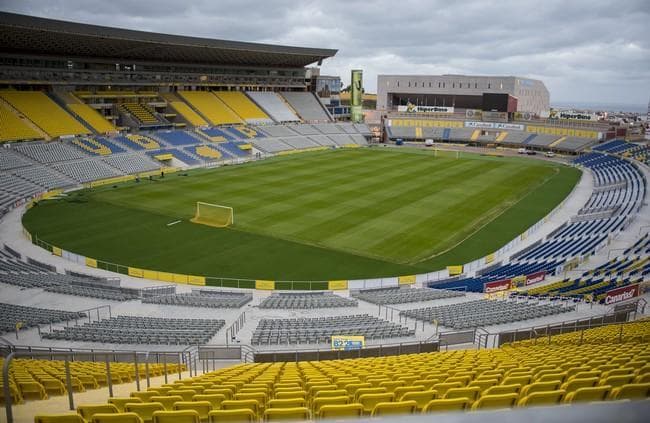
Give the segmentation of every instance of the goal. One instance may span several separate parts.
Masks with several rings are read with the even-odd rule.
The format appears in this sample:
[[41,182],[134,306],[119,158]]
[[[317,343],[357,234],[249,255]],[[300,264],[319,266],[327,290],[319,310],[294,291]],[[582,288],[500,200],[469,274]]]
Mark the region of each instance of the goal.
[[220,228],[226,227],[232,225],[234,222],[234,215],[233,208],[230,207],[202,202],[197,202],[195,215],[191,220],[191,222]]

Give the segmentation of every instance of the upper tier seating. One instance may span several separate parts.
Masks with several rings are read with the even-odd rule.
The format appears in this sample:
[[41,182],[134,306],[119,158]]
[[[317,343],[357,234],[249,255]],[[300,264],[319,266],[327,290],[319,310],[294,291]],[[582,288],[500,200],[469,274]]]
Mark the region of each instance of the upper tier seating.
[[275,92],[248,91],[246,94],[255,101],[258,105],[262,107],[271,118],[277,122],[299,122],[300,119],[282,98]]
[[0,96],[23,114],[51,137],[58,137],[64,135],[73,135],[88,134],[91,132],[59,106],[44,93],[36,91],[0,91]]
[[192,125],[197,127],[202,126],[207,126],[208,122],[195,111],[184,102],[179,99],[174,93],[163,93],[162,96],[167,101],[170,106]]
[[7,332],[16,330],[16,325],[20,323],[20,327],[27,328],[41,324],[60,322],[85,317],[86,315],[82,313],[31,307],[10,304],[0,303],[0,332]]
[[155,125],[161,123],[161,121],[147,105],[139,103],[124,103],[120,105],[120,109],[124,112],[130,115],[140,123],[144,125]]
[[304,121],[312,121],[327,122],[331,121],[323,106],[313,93],[307,92],[281,92],[282,95],[296,112],[297,112]]
[[334,294],[330,292],[318,292],[314,293],[274,293],[270,296],[266,298],[260,303],[259,308],[264,309],[307,309],[324,308],[347,307],[355,307],[359,304],[356,300],[345,298]]
[[617,140],[612,140],[592,147],[593,151],[605,152],[613,154],[619,154],[624,152],[635,147],[635,144],[628,143],[623,140]]
[[234,124],[239,124],[243,121],[218,98],[212,92],[206,91],[179,91],[178,94],[182,97],[211,124],[215,125]]
[[3,104],[0,102],[0,142],[7,141],[40,139],[44,137],[40,133],[26,123],[24,118],[21,118]]
[[392,288],[383,288],[365,289],[357,291],[351,291],[351,296],[358,299],[375,304],[400,304],[414,302],[419,302],[465,296],[465,292],[425,288],[421,289],[415,288]]
[[193,345],[207,343],[225,324],[225,320],[195,319],[181,319],[128,316],[118,316],[109,319],[105,319],[80,326],[67,327],[62,330],[55,330],[43,334],[43,338],[73,341],[124,344],[156,344],[179,345]]
[[273,123],[272,119],[243,93],[236,91],[218,91],[213,93],[247,123],[254,124],[258,124]]
[[401,315],[429,322],[438,321],[440,325],[456,329],[463,329],[502,324],[548,316],[575,310],[575,306],[568,306],[561,304],[550,304],[526,303],[498,300],[476,300],[468,302],[434,307],[428,307],[400,312]]
[[347,335],[351,333],[364,336],[368,339],[377,339],[414,336],[415,331],[381,319],[367,315],[289,319],[261,319],[253,334],[251,345],[303,344],[329,343],[333,335]]
[[160,304],[193,307],[218,308],[240,308],[251,301],[253,297],[251,293],[207,290],[196,290],[191,293],[187,293],[157,296],[145,298],[141,299],[143,303]]
[[105,133],[114,132],[117,130],[115,126],[96,110],[84,103],[80,102],[78,103],[67,104],[67,107],[89,125],[98,133]]

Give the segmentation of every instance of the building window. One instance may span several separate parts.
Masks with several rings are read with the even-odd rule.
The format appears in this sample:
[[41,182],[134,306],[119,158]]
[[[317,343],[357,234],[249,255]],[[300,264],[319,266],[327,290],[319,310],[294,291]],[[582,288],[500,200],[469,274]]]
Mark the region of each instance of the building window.
[[491,83],[488,83],[488,84],[487,88],[490,89],[491,87]]
[[475,81],[475,85],[474,83],[475,87],[475,89],[479,88],[476,86],[478,85]]
[[442,83],[443,87],[444,89],[445,87],[446,83],[444,82]]
[[438,82],[438,88],[441,88],[441,82]]
[[430,81],[429,83],[429,88],[433,87],[432,86],[432,84]]
[[397,86],[398,88],[400,84],[398,80],[397,82]]

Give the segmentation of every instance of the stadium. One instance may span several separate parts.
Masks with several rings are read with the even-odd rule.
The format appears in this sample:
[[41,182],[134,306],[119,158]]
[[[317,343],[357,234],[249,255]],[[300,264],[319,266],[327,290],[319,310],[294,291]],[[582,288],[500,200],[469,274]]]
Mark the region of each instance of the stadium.
[[349,109],[328,89],[324,99],[317,87],[341,78],[321,75],[318,66],[337,55],[337,50],[208,39],[99,26],[0,12],[0,308],[4,421],[47,423],[141,423],[294,420],[298,421],[413,418],[525,420],[542,410],[549,419],[612,418],[624,413],[642,420],[650,397],[650,326],[647,304],[650,275],[649,149],[629,127],[588,114],[550,110],[549,91],[542,81],[516,76],[418,75],[379,75],[376,109],[360,114],[361,96],[353,82]]

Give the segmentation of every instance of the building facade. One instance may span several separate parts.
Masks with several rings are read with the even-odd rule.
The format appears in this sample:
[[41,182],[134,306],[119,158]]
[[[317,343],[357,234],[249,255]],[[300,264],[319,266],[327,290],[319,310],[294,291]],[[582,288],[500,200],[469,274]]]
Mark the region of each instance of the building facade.
[[547,117],[550,109],[550,97],[547,89],[542,81],[514,76],[481,76],[459,75],[379,75],[377,82],[377,110],[386,111],[394,111],[400,106],[410,105],[462,109],[483,109],[483,94],[507,94],[517,99],[517,112],[528,113],[541,117]]

